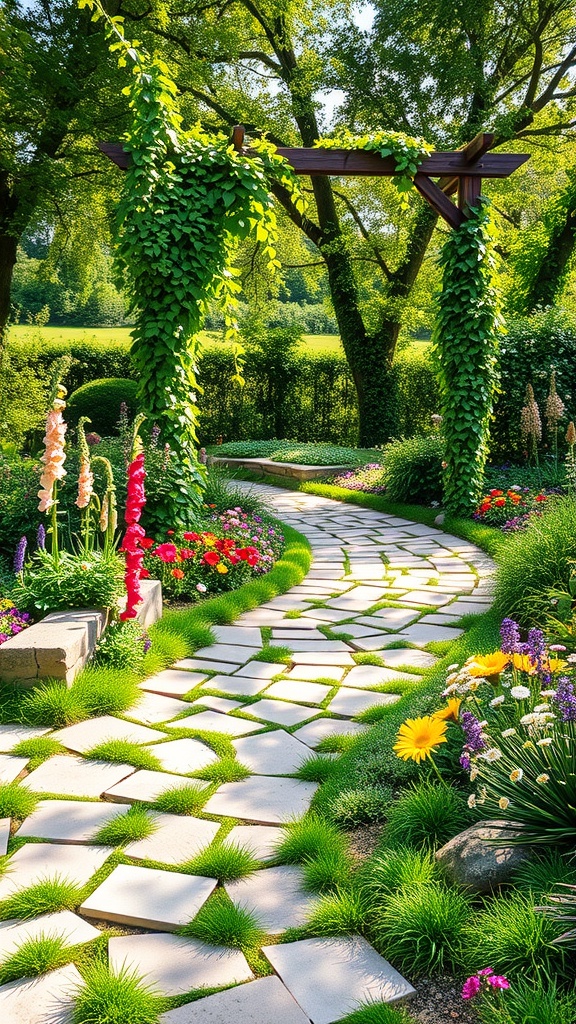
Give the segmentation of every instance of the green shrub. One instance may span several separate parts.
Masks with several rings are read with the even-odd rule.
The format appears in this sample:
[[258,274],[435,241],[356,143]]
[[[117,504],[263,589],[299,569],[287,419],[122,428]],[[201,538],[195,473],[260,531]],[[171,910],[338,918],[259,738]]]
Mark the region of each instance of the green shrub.
[[[415,885],[389,894],[377,913],[371,919],[369,935],[378,951],[393,963],[397,969],[413,978],[424,975],[457,971],[461,965],[463,946],[470,925],[471,906],[468,898],[456,890],[447,888],[438,882],[425,885]],[[492,964],[493,957],[484,962]]]
[[479,1013],[482,1024],[573,1024],[576,1019],[576,993],[572,991],[562,992],[554,980],[547,978],[538,983],[530,979],[518,979],[504,997],[496,1002],[489,1000],[482,1001],[479,1007]]
[[106,378],[93,380],[83,385],[70,395],[67,405],[67,418],[69,423],[75,426],[81,416],[89,416],[91,430],[101,435],[112,436],[117,432],[121,404],[126,403],[129,419],[133,418],[137,411],[136,393],[137,389],[137,382],[124,378]]
[[87,556],[62,551],[57,565],[48,551],[42,550],[34,554],[32,562],[24,568],[23,583],[18,583],[14,589],[14,597],[20,607],[45,613],[70,608],[114,608],[124,590],[124,565],[117,553],[105,557],[102,552],[94,550]]
[[145,647],[146,635],[139,623],[132,620],[111,622],[99,640],[95,652],[94,659],[97,664],[114,668],[122,668],[134,671],[140,669],[146,652]]
[[386,840],[392,844],[404,844],[421,849],[433,849],[441,846],[459,832],[471,824],[472,817],[463,796],[450,786],[424,781],[406,790],[390,805],[386,830]]
[[373,913],[377,913],[379,907],[389,894],[416,885],[426,885],[438,878],[438,870],[430,852],[416,851],[406,846],[399,846],[391,849],[381,848],[361,871],[360,882],[362,893],[367,905]]
[[385,821],[387,810],[392,798],[392,788],[385,785],[354,789],[345,789],[336,797],[329,811],[329,815],[332,821],[344,829],[351,829],[363,824],[368,824]]
[[511,616],[525,626],[540,623],[551,610],[549,591],[553,589],[568,591],[570,578],[576,556],[576,533],[574,526],[576,511],[576,502],[570,497],[551,500],[541,517],[532,518],[525,532],[508,537],[499,560],[496,580],[495,609],[501,617]]
[[0,554],[6,558],[11,569],[16,547],[21,537],[26,535],[30,547],[35,547],[36,531],[42,517],[37,508],[37,492],[39,488],[40,463],[29,457],[21,457],[14,453],[3,453],[0,448]]
[[496,972],[514,978],[544,979],[563,972],[568,962],[567,955],[562,946],[554,943],[561,930],[556,922],[537,911],[533,897],[518,892],[495,897],[478,916],[469,921],[466,940],[465,961],[468,970],[472,973],[488,965]]
[[428,436],[411,438],[394,442],[386,447],[384,453],[384,463],[386,470],[387,497],[392,501],[429,505],[434,501],[442,501],[442,462],[444,455],[444,441],[438,434]]

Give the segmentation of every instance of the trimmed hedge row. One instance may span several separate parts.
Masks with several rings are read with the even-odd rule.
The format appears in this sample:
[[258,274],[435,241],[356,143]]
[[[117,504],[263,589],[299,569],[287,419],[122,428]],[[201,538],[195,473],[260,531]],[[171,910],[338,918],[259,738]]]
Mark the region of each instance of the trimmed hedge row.
[[[203,390],[199,400],[201,408],[200,443],[206,445],[222,439],[259,439],[287,437],[295,440],[324,441],[347,445],[357,444],[358,412],[355,388],[345,357],[338,353],[280,352],[271,347],[267,352],[258,348],[248,349],[244,358],[243,387],[234,381],[234,359],[231,349],[223,345],[212,345],[205,348],[199,359],[199,377]],[[10,360],[14,371],[30,369],[41,379],[47,379],[55,360],[67,355],[73,357],[62,381],[70,394],[89,382],[103,378],[136,378],[127,345],[116,343],[76,344],[45,342],[30,350],[25,343],[12,341],[9,346]],[[437,385],[429,353],[410,349],[399,354],[394,369],[395,392],[388,397],[397,407],[397,437],[410,436],[430,430],[430,415],[437,410]]]

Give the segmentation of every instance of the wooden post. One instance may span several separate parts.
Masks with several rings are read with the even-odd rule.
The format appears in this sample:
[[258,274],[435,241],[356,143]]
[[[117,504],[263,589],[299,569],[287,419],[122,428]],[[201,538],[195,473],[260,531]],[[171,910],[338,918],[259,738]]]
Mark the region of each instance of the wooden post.
[[458,208],[466,215],[467,211],[476,206],[482,190],[482,179],[479,177],[463,176],[459,176],[458,187]]
[[234,149],[238,152],[242,152],[244,144],[245,131],[244,126],[238,125],[233,127],[232,134],[232,142]]

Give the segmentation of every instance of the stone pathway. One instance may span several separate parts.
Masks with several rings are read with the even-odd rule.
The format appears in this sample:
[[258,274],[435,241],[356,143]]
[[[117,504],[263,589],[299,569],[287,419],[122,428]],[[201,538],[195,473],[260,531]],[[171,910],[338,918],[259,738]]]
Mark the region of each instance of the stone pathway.
[[[108,938],[111,969],[134,968],[167,997],[205,988],[226,988],[163,1014],[163,1024],[269,1024],[333,1024],[366,1000],[392,1002],[410,997],[414,989],[361,937],[309,939],[261,947],[274,975],[256,980],[241,951],[214,947],[172,934],[196,916],[218,885],[217,879],[194,875],[184,864],[212,845],[239,843],[261,862],[260,871],[224,887],[232,902],[251,911],[270,938],[305,923],[315,899],[303,887],[300,867],[270,864],[286,823],[305,814],[318,786],[295,776],[325,738],[359,733],[365,726],[357,717],[369,708],[399,700],[395,687],[417,683],[423,670],[435,664],[434,643],[452,641],[462,633],[457,621],[464,614],[483,613],[490,603],[491,560],[475,546],[433,528],[315,496],[255,485],[281,520],[308,536],[315,557],[307,577],[291,591],[240,617],[235,625],[214,627],[215,643],[141,684],[142,700],[121,719],[105,715],[51,734],[66,748],[26,775],[26,759],[9,756],[17,741],[50,732],[16,726],[0,726],[0,780],[23,777],[22,784],[42,798],[15,835],[25,842],[9,858],[0,882],[0,899],[54,876],[85,886],[116,849],[98,834],[138,803],[147,802],[152,834],[123,846],[112,870],[95,881],[78,911],[0,923],[0,963],[31,935],[59,934],[71,945],[91,940],[112,924],[141,931]],[[79,973],[70,965],[33,980],[25,979],[0,986],[0,1018],[15,1024],[68,1024]],[[136,742],[160,761],[160,771],[89,760],[89,749],[111,738]],[[230,743],[247,777],[220,784],[198,779],[197,773],[215,770],[220,760],[215,733]],[[290,651],[290,664],[258,660],[267,644]],[[178,790],[186,800],[193,786],[194,814],[176,814]],[[358,663],[358,655],[377,656],[382,664]],[[0,844],[7,839],[7,823],[0,821]]]

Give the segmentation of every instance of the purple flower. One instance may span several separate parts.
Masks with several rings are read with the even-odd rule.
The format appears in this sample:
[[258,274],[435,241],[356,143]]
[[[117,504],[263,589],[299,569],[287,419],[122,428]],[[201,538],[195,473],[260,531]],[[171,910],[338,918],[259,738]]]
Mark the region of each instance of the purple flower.
[[534,664],[539,672],[542,670],[546,652],[543,632],[539,629],[534,627],[529,630],[527,642],[524,646],[524,652]]
[[460,756],[459,761],[462,768],[467,771],[471,768],[471,762],[469,754],[463,752]]
[[36,540],[37,542],[37,550],[45,550],[46,532],[44,525],[41,522],[38,527]]
[[153,450],[157,448],[160,435],[160,427],[155,422],[151,430],[150,441],[150,446]]
[[501,647],[504,654],[513,654],[518,652],[520,648],[520,632],[518,624],[513,620],[509,618],[505,618],[502,622],[500,627]]
[[479,720],[472,712],[466,710],[460,713],[460,723],[464,733],[467,748],[470,752],[475,753],[483,749],[485,745],[482,735],[482,727]]
[[14,571],[18,576],[23,570],[27,544],[27,540],[24,535],[20,540],[18,544],[14,558],[14,564],[13,562]]
[[143,639],[144,653],[146,654],[150,649],[152,645],[152,642],[148,634],[144,634]]
[[561,717],[564,722],[571,721],[576,721],[576,695],[574,685],[567,676],[563,676],[558,679],[556,693],[551,699],[561,713]]

